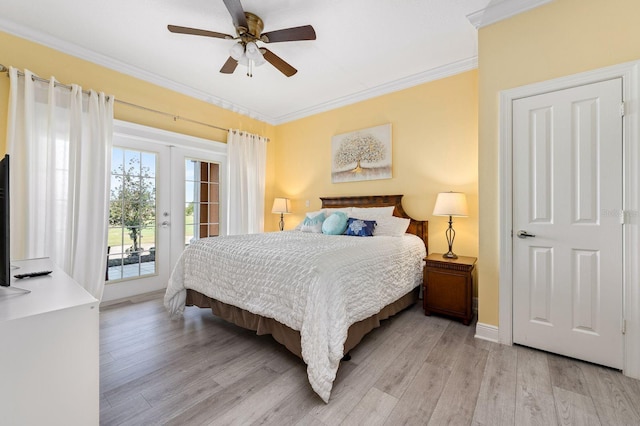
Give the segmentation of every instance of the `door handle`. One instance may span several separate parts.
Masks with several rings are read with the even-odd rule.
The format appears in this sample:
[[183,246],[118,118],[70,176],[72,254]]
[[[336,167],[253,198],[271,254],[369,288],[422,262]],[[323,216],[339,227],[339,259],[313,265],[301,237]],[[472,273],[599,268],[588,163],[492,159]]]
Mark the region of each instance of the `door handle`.
[[534,234],[530,234],[526,231],[525,230],[521,230],[517,232],[517,237],[523,239],[527,238],[528,237],[535,237],[535,235]]

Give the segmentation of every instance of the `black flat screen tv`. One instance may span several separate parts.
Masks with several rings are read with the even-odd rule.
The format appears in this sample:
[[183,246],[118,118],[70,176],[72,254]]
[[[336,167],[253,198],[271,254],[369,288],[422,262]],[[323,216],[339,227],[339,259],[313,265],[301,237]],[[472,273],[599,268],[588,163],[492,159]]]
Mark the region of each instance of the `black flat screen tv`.
[[10,286],[11,278],[10,251],[10,213],[9,209],[10,205],[9,174],[9,156],[7,153],[0,162],[0,286]]

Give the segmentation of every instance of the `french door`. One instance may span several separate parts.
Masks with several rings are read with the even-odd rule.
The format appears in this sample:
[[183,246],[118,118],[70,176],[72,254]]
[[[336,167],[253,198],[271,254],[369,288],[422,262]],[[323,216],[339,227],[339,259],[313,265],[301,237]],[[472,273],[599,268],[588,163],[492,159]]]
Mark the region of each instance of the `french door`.
[[115,126],[112,154],[109,227],[108,260],[105,276],[106,284],[103,300],[107,301],[119,299],[163,289],[167,286],[171,271],[185,247],[195,239],[218,236],[227,232],[222,213],[225,200],[226,144],[186,136],[118,121]]
[[152,142],[130,139],[120,135],[114,139],[112,155],[107,267],[105,274],[106,284],[105,291],[111,300],[160,289],[166,286],[169,276],[171,210],[170,209],[170,167],[170,148]]
[[171,169],[177,178],[172,181],[172,211],[176,212],[173,219],[174,225],[171,230],[172,238],[171,254],[172,266],[176,262],[186,246],[196,239],[213,237],[226,234],[226,224],[224,220],[223,207],[226,196],[225,178],[226,174],[226,154],[214,151],[184,147],[173,147],[171,153]]

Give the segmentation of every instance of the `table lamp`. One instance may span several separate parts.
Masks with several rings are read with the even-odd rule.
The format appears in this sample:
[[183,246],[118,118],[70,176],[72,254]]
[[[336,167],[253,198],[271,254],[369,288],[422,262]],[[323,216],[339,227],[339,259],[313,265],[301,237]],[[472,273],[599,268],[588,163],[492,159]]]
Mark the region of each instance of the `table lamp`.
[[452,259],[456,259],[459,257],[452,251],[453,243],[455,236],[455,231],[452,226],[452,216],[465,217],[468,215],[468,208],[465,194],[457,192],[443,192],[438,194],[433,213],[434,216],[449,216],[449,227],[445,232],[448,244],[448,252],[443,255],[444,258]]
[[275,198],[272,209],[272,213],[279,213],[280,215],[279,228],[282,232],[284,228],[284,220],[283,215],[291,213],[291,209],[290,200],[287,198]]

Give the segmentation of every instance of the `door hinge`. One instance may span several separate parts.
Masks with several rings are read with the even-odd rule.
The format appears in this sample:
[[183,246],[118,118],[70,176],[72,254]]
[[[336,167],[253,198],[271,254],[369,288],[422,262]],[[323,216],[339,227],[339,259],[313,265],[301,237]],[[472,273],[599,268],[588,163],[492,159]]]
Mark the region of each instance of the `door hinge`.
[[622,325],[622,334],[625,335],[626,333],[626,320],[623,320]]
[[623,118],[625,115],[625,102],[622,102],[620,106],[620,113]]

